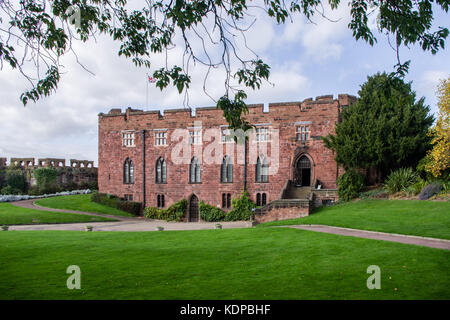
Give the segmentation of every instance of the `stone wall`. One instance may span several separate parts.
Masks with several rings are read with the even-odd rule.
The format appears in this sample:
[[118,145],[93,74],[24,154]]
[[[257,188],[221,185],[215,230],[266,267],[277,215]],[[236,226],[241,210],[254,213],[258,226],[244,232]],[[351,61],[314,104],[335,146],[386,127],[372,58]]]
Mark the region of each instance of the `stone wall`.
[[299,218],[307,216],[311,213],[312,205],[311,201],[307,200],[301,200],[282,199],[273,201],[269,204],[261,208],[255,210],[255,222],[259,223],[282,220]]
[[[201,163],[201,183],[195,184],[189,183],[189,163],[177,163],[170,157],[179,140],[172,140],[173,131],[181,128],[188,129],[201,125],[202,130],[225,127],[227,123],[223,116],[223,112],[213,107],[196,109],[195,116],[189,109],[167,110],[163,114],[158,111],[142,111],[129,108],[124,112],[119,109],[112,109],[108,114],[100,113],[98,118],[99,124],[99,191],[116,195],[123,198],[125,194],[132,194],[135,201],[143,202],[143,159],[145,159],[145,174],[146,206],[157,206],[157,194],[164,194],[166,207],[183,198],[188,199],[194,194],[201,200],[215,206],[221,206],[222,193],[231,193],[232,198],[238,197],[244,188],[244,162],[242,156],[233,157],[233,183],[220,183],[220,164]],[[339,112],[346,106],[355,101],[356,97],[340,94],[336,100],[330,95],[294,102],[269,104],[268,110],[264,110],[263,104],[249,106],[249,112],[245,117],[250,123],[258,126],[265,125],[279,132],[279,161],[278,170],[274,173],[269,173],[268,183],[255,182],[255,163],[251,163],[250,159],[259,153],[259,149],[247,153],[247,187],[251,200],[256,201],[256,193],[266,193],[268,203],[279,198],[287,180],[292,179],[294,162],[302,155],[306,155],[312,160],[311,184],[320,179],[324,188],[335,189],[339,170],[332,152],[324,146],[321,137],[334,132],[335,125],[339,120]],[[163,157],[167,165],[167,183],[159,184],[155,183],[155,172],[156,162],[159,157]],[[124,184],[123,177],[124,162],[128,158],[133,161],[135,179],[133,184]],[[310,139],[306,141],[296,141],[296,126],[306,123],[310,125]],[[203,137],[203,143],[200,147],[193,145],[189,146],[189,159],[194,155],[201,155],[208,146],[210,139]],[[242,147],[234,143],[224,143],[222,152],[223,156],[231,152],[235,155],[242,155]],[[135,136],[135,146],[123,146],[122,134],[126,132],[133,132]],[[167,146],[159,146],[155,144],[156,133],[160,130],[167,132]],[[273,142],[269,141],[266,145],[267,150],[271,150]],[[249,142],[249,149],[255,146],[255,142]],[[145,137],[145,156],[142,150]]]
[[320,207],[324,205],[330,205],[338,201],[338,193],[336,189],[313,189],[312,192],[312,201],[315,208]]
[[6,158],[0,158],[0,187],[6,184],[5,178],[6,170],[9,168],[13,168],[22,170],[29,186],[37,185],[34,176],[34,170],[41,168],[54,168],[57,173],[57,180],[56,182],[58,186],[67,186],[73,184],[81,185],[84,184],[91,184],[97,182],[98,178],[98,169],[94,165],[93,161],[70,159],[70,166],[66,166],[66,160],[57,158],[40,158],[36,160],[35,158],[11,158],[8,165]]

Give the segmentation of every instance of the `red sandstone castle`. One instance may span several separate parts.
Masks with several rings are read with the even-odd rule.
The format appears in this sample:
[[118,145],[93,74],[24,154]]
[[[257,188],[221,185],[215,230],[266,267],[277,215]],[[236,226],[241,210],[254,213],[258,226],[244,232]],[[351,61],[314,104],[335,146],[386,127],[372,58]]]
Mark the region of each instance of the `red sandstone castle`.
[[305,100],[301,102],[271,103],[265,111],[263,105],[249,105],[249,113],[244,117],[256,128],[249,134],[247,143],[236,143],[232,134],[239,136],[239,132],[230,131],[221,111],[215,107],[197,108],[194,115],[189,109],[166,110],[163,115],[158,111],[144,111],[128,108],[124,114],[118,109],[111,109],[108,114],[99,113],[99,192],[113,194],[129,200],[142,202],[144,206],[166,207],[183,198],[188,200],[187,221],[199,221],[198,202],[202,201],[229,211],[232,199],[240,196],[245,187],[253,201],[263,209],[258,212],[265,217],[261,221],[298,216],[299,212],[307,215],[311,207],[336,200],[336,182],[340,172],[332,152],[324,146],[321,137],[334,132],[335,124],[339,121],[341,109],[357,100],[354,96],[343,94],[336,99],[329,95]]

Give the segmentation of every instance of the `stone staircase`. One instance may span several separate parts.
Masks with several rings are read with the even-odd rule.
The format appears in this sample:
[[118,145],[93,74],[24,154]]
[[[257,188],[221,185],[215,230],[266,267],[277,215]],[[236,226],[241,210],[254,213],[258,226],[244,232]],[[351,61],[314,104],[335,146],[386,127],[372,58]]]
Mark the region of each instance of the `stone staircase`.
[[255,220],[258,222],[263,222],[291,218],[295,218],[309,215],[312,202],[312,187],[297,187],[289,180],[287,182],[280,199],[275,200],[259,208],[255,209]]
[[309,198],[311,191],[311,187],[298,187],[294,186],[290,185],[292,186],[288,186],[283,194],[283,199],[309,199]]

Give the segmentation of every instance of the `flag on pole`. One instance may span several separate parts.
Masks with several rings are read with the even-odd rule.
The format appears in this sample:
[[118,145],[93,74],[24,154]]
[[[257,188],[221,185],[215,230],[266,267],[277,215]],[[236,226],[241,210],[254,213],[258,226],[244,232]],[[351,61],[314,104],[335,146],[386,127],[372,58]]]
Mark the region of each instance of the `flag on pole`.
[[151,83],[155,83],[156,81],[156,79],[152,78],[154,77],[148,76],[148,81]]

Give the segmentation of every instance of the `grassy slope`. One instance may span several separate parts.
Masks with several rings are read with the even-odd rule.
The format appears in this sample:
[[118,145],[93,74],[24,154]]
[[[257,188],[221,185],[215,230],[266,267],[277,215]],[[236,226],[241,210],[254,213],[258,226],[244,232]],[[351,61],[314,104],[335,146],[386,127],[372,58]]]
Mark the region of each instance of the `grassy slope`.
[[133,216],[132,214],[110,207],[97,203],[90,201],[92,195],[72,195],[68,196],[64,196],[54,197],[37,200],[36,203],[37,204],[44,207],[60,209],[72,210],[95,213],[100,213],[121,216]]
[[[0,203],[0,225],[5,224],[9,225],[26,224],[51,223],[65,223],[84,222],[107,221],[115,221],[111,219],[100,217],[76,214],[52,212],[43,211],[16,207],[9,203]],[[37,219],[40,222],[32,222]]]
[[363,200],[319,209],[311,215],[304,218],[271,222],[258,225],[262,227],[281,225],[304,224],[318,224],[386,232],[413,235],[450,239],[450,202],[441,202],[410,200]]
[[[125,233],[117,232],[17,231],[0,232],[0,299],[450,299],[450,279],[448,275],[450,264],[450,251],[394,243],[281,228],[239,229],[190,231],[139,232]],[[81,290],[67,290],[66,285],[68,265],[78,265],[81,269]],[[369,265],[378,265],[381,269],[381,290],[367,290],[366,283],[368,276],[366,270]]]

